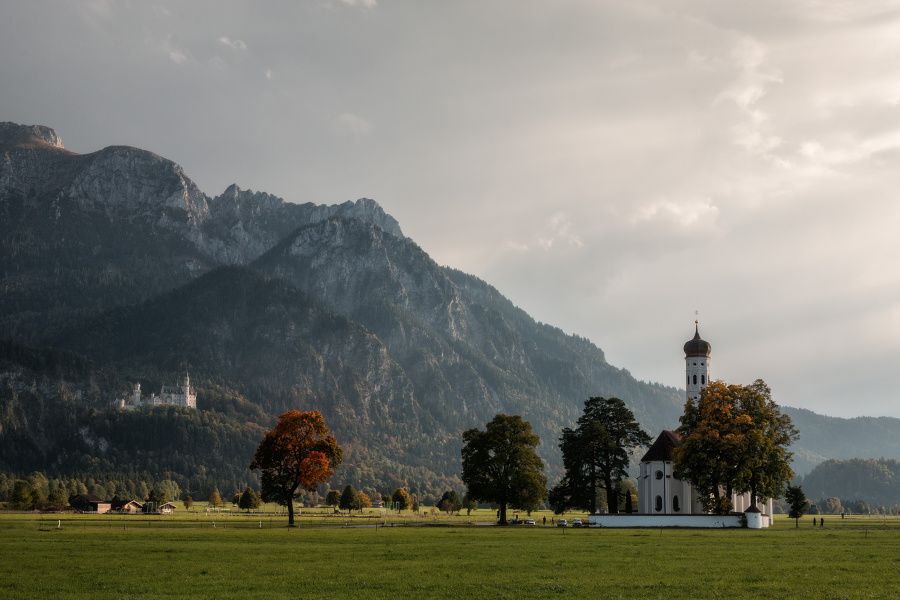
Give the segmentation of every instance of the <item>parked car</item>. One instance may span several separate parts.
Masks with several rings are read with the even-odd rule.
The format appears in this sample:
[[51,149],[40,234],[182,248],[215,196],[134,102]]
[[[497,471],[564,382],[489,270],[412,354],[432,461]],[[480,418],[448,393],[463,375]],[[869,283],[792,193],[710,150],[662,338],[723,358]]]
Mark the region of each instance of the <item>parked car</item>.
[[580,518],[574,518],[572,522],[572,527],[581,527],[583,526],[582,521]]
[[560,527],[567,527],[568,525],[567,520],[565,519],[559,519],[557,522],[557,526]]
[[533,518],[529,518],[527,519],[526,519],[524,524],[527,525],[536,525],[535,521]]

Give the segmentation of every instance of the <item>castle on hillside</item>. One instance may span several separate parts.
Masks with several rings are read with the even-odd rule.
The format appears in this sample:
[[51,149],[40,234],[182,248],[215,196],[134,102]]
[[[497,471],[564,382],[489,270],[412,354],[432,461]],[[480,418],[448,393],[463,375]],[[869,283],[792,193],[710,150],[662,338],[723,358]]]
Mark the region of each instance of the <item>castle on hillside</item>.
[[163,385],[159,395],[153,394],[148,398],[142,397],[140,383],[135,383],[133,393],[130,404],[126,398],[120,398],[115,402],[118,409],[133,410],[143,406],[170,405],[196,409],[196,392],[190,385],[189,374],[186,374],[183,384],[169,385]]

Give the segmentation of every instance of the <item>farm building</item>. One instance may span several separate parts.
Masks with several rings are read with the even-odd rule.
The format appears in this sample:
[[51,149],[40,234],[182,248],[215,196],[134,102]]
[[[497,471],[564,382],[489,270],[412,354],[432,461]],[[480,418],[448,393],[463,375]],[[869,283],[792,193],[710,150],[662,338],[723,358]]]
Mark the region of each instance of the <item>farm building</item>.
[[92,494],[79,494],[69,499],[69,505],[78,510],[85,512],[93,512],[99,514],[108,513],[111,509],[111,502],[102,499]]
[[135,514],[142,511],[143,505],[133,500],[113,500],[111,503],[111,511],[114,512],[126,514]]

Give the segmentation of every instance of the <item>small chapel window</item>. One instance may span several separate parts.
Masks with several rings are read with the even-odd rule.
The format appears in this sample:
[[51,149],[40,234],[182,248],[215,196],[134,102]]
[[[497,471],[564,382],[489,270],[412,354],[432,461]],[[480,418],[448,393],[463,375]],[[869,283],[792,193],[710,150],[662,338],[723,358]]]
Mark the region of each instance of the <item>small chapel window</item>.
[[697,384],[697,374],[693,375],[693,384]]
[[673,510],[676,512],[680,512],[680,503],[679,498],[677,495],[673,497]]
[[661,480],[662,479],[664,475],[662,470],[657,470],[655,473],[655,477],[657,480]]
[[701,384],[704,384],[705,386],[705,375],[701,375]]
[[661,496],[657,495],[656,497],[655,504],[655,509],[658,513],[662,511],[663,504],[663,500]]

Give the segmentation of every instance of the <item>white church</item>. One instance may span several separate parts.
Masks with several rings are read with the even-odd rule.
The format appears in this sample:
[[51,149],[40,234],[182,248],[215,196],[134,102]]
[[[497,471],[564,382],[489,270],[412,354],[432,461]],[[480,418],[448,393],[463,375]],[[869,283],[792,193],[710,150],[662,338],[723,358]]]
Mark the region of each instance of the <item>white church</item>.
[[[748,527],[755,528],[768,527],[772,522],[774,504],[771,498],[752,507],[749,493],[732,495],[733,513],[729,515],[717,516],[705,513],[698,495],[688,482],[675,478],[673,474],[674,450],[681,444],[677,432],[667,430],[662,432],[641,459],[638,480],[638,514],[590,515],[591,526],[615,527],[741,527],[742,517],[746,517]],[[699,324],[695,320],[695,336],[684,344],[686,368],[686,400],[695,400],[699,398],[700,392],[710,382],[710,344],[699,337]]]

